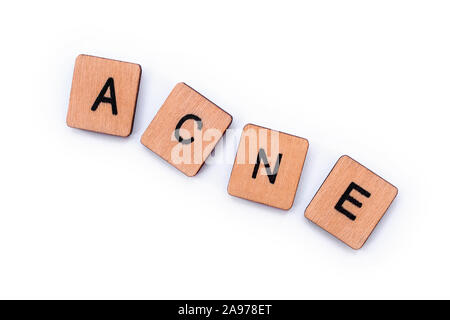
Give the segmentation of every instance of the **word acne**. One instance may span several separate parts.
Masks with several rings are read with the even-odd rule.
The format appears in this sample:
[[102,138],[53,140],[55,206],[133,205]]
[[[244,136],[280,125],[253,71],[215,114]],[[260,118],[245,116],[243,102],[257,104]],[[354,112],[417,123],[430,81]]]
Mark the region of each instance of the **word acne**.
[[[397,188],[348,156],[343,156],[338,161],[306,209],[305,217],[355,250],[362,247],[397,195]],[[309,146],[307,139],[248,123],[243,129],[228,184],[228,193],[233,196],[285,210],[289,210],[293,205]],[[232,116],[189,86],[178,82],[141,137],[141,143],[156,154],[189,177],[195,176],[221,140],[232,122]],[[76,58],[66,124],[71,127],[124,137],[129,136],[132,132],[141,74],[141,67],[137,64],[83,55]]]

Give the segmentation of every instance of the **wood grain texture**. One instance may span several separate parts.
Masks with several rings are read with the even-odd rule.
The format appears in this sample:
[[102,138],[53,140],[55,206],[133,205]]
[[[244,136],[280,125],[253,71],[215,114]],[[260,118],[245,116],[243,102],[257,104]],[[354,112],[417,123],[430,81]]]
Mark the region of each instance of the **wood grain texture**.
[[[310,203],[305,212],[305,217],[330,233],[354,249],[360,249],[366,241],[395,198],[398,192],[397,188],[348,156],[342,156],[337,162],[327,178]],[[341,197],[343,201],[340,207],[353,215],[354,221],[336,208]],[[349,201],[348,197],[343,196],[348,189],[352,191],[348,195],[361,204],[361,207]],[[348,188],[352,183],[363,189]]]
[[[71,127],[92,131],[125,137],[130,135],[132,131],[141,75],[141,67],[137,64],[130,63],[107,59],[84,55],[79,55],[76,60],[74,71],[68,112],[67,117],[67,125]],[[110,77],[113,78],[117,109],[117,115],[113,114],[112,109],[112,104],[104,102],[100,103],[95,111],[90,110]],[[111,91],[109,88],[104,96],[111,99]]]
[[[285,210],[289,210],[293,204],[309,145],[306,139],[251,124],[248,124],[244,127],[228,186],[228,193],[234,196],[260,203]],[[260,162],[255,172],[259,149],[263,149],[267,157],[268,163],[273,174],[278,160],[279,162],[278,172],[274,181],[270,181],[264,162]],[[281,160],[279,161],[279,154],[282,154]]]
[[[142,136],[141,143],[188,176],[195,176],[203,165],[205,161],[232,122],[232,116],[217,106],[212,102],[184,83],[178,83],[172,91]],[[180,135],[184,140],[194,139],[193,143],[183,144],[177,139],[176,130],[177,126],[183,118],[188,115],[192,115],[199,118],[200,122],[192,119],[189,119],[182,123],[180,130]],[[201,128],[198,127],[201,122]]]

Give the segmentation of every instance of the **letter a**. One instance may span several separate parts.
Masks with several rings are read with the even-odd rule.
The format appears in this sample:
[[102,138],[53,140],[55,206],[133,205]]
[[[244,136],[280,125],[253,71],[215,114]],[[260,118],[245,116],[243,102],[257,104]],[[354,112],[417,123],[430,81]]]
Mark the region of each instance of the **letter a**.
[[[105,84],[94,103],[91,109],[92,111],[96,111],[100,103],[107,103],[111,104],[112,109],[112,113],[113,115],[117,115],[118,114],[117,109],[116,99],[114,86],[114,82],[113,78],[108,78],[108,79]],[[110,91],[110,97],[105,97],[106,91],[107,93],[108,87]]]

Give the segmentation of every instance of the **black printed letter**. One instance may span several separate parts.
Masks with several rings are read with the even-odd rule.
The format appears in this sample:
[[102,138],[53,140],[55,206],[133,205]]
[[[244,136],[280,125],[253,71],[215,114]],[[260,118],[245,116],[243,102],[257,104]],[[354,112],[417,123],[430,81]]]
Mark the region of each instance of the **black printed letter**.
[[[105,84],[94,103],[91,109],[92,111],[96,111],[100,103],[102,103],[102,102],[111,104],[112,109],[112,113],[113,115],[117,115],[118,114],[117,109],[116,99],[114,86],[114,82],[113,78],[108,78],[108,79]],[[108,87],[110,90],[110,97],[105,97],[106,91],[107,93]]]
[[346,200],[350,202],[359,208],[361,208],[363,204],[351,196],[350,195],[351,191],[354,190],[358,191],[359,193],[368,198],[372,195],[367,191],[362,188],[352,181],[351,183],[347,189],[341,197],[335,207],[335,209],[346,216],[351,220],[354,221],[357,217],[351,213],[342,206]]
[[271,172],[270,165],[267,159],[266,153],[265,153],[264,149],[260,149],[258,153],[257,160],[253,171],[252,178],[256,179],[260,164],[262,158],[262,160],[266,169],[267,175],[271,184],[274,184],[277,176],[282,157],[282,154],[279,154],[273,172]]
[[201,120],[198,116],[191,114],[187,114],[189,115],[186,115],[180,120],[176,126],[175,132],[175,136],[178,141],[183,144],[189,144],[194,142],[194,136],[189,139],[183,139],[180,135],[179,131],[186,120],[192,119],[196,121],[198,129],[201,130],[203,125]]

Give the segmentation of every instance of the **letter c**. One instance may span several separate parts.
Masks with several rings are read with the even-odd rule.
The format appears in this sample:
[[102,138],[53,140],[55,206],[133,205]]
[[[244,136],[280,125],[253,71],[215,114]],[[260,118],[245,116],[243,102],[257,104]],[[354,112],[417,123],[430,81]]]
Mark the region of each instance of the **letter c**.
[[174,134],[175,134],[175,137],[180,143],[185,144],[190,144],[194,142],[194,136],[189,139],[185,139],[181,137],[179,132],[181,127],[186,121],[191,119],[196,121],[198,130],[201,130],[203,126],[202,120],[197,116],[192,114],[188,114],[181,118],[177,125],[176,126]]

